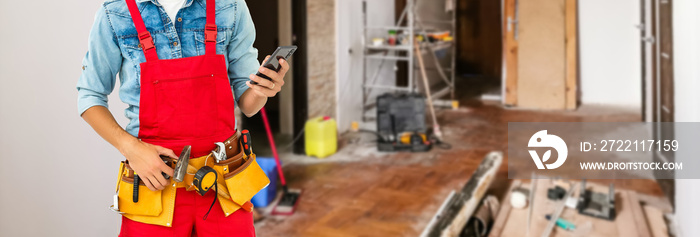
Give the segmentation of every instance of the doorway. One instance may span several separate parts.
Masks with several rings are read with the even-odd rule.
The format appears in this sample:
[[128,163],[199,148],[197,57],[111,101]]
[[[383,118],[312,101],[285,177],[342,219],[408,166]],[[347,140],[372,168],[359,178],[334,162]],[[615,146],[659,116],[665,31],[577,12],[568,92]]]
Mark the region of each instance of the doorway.
[[489,0],[464,0],[457,1],[456,10],[457,29],[456,36],[457,45],[456,62],[456,99],[463,101],[477,99],[501,101],[502,72],[503,50],[503,44],[501,28],[502,2]]
[[[269,98],[265,107],[268,117],[271,130],[277,142],[287,142],[301,133],[306,120],[307,102],[306,69],[305,26],[306,0],[274,0],[272,1],[246,1],[256,29],[256,39],[254,46],[258,51],[258,61],[262,62],[266,56],[272,53],[280,45],[296,45],[300,47],[289,61],[291,68],[285,78],[285,85],[282,90],[277,96]],[[265,129],[262,118],[261,112],[250,118],[241,115],[241,128],[250,130],[259,155],[271,155]],[[303,152],[303,138],[295,144],[295,153]]]
[[[253,46],[258,50],[258,62],[261,62],[279,46],[278,11],[279,11],[277,1],[246,1],[253,21],[255,26],[256,34],[256,39]],[[256,147],[261,149],[256,149],[256,152],[263,152],[257,155],[264,155],[270,149],[266,149],[269,145],[267,140],[266,133],[261,113],[259,113],[252,117],[241,116],[241,128],[250,130],[252,135],[253,143]],[[267,113],[272,133],[276,134],[280,132],[280,101],[278,96],[267,99],[267,103],[264,107]]]
[[[455,76],[454,99],[459,101],[488,100],[500,100],[501,94],[501,85],[503,50],[501,27],[502,5],[501,1],[483,0],[460,0],[455,2],[454,9],[455,13],[454,26],[455,31],[450,33],[455,37],[455,60],[454,71],[448,71]],[[442,18],[437,20],[431,19],[450,11],[447,7],[443,11],[440,7],[424,8],[420,7],[416,9],[416,13],[421,19],[416,27],[425,25],[429,29],[441,29],[450,24],[450,21]],[[396,65],[396,85],[401,86],[406,86],[410,77],[408,62],[399,60]],[[406,0],[394,0],[394,10],[395,21],[399,20],[407,4]],[[436,77],[439,75],[429,71],[429,75]],[[425,0],[420,3],[430,2]],[[445,4],[452,3],[448,0]],[[415,70],[414,75],[419,73]]]

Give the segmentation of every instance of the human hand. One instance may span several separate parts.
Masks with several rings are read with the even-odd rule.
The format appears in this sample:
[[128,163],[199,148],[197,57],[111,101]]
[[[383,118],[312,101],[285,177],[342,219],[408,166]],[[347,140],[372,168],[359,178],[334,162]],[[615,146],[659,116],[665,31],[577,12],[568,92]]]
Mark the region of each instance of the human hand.
[[130,166],[150,190],[155,191],[162,190],[171,182],[163,176],[163,172],[173,178],[174,170],[163,162],[161,155],[167,156],[175,159],[179,159],[172,150],[160,146],[154,145],[138,140],[129,144],[122,153],[129,162]]
[[[285,84],[284,77],[289,69],[289,65],[285,59],[279,59],[279,63],[281,67],[278,73],[263,66],[260,67],[258,71],[271,79],[271,80],[266,79],[254,74],[250,74],[250,79],[258,84],[257,85],[251,84],[250,80],[246,83],[257,95],[265,97],[274,97],[277,93],[281,91],[282,86]],[[264,61],[268,60],[270,56],[268,55]]]

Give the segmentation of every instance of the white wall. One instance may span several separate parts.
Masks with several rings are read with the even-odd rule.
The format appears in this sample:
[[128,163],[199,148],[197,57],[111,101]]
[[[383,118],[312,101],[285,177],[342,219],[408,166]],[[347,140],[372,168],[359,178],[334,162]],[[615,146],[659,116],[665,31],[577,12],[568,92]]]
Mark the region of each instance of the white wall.
[[[363,48],[362,44],[363,36],[362,0],[336,0],[337,66],[337,98],[338,104],[337,108],[339,132],[348,131],[351,121],[362,121],[362,90]],[[383,26],[394,25],[394,0],[373,0],[367,1],[368,25]],[[395,85],[394,61],[386,61],[379,75],[378,84],[387,85]],[[373,76],[378,69],[379,60],[371,60],[368,67],[368,76]],[[372,31],[376,37],[385,36],[387,32],[379,31]],[[371,98],[387,91],[375,90]]]
[[[700,33],[698,29],[700,22],[698,15],[700,11],[700,2],[693,0],[674,0],[673,7],[674,60],[675,120],[679,122],[700,122],[700,93],[696,93],[700,87],[700,48],[697,44],[700,40]],[[700,204],[697,199],[700,195],[700,180],[676,180],[676,216],[681,236],[700,236],[700,228],[697,217],[700,212]],[[697,137],[697,134],[688,134],[683,130],[675,130],[676,137]],[[675,156],[697,157],[697,154],[687,154],[680,150]]]
[[583,104],[599,104],[626,107],[633,109],[641,109],[641,85],[642,81],[641,74],[641,49],[640,32],[636,27],[640,22],[640,0],[581,0],[579,4],[579,22],[581,99]]
[[[81,61],[86,52],[88,35],[95,15],[102,1],[67,0],[61,1],[45,1],[0,1],[0,98],[0,236],[114,236],[118,234],[121,216],[107,209],[111,202],[116,182],[118,165],[122,157],[117,151],[104,141],[79,117],[76,104],[77,94],[75,86],[81,72]],[[125,124],[124,111],[115,91],[110,98],[111,109],[121,124]]]

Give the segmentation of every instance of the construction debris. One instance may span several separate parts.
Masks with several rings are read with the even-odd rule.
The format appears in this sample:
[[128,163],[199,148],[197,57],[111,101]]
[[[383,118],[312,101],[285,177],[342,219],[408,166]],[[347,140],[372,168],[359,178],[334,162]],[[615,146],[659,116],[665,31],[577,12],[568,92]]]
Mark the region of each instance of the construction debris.
[[490,152],[484,159],[480,165],[462,189],[461,191],[450,196],[444,207],[435,216],[436,221],[430,223],[420,236],[443,237],[454,237],[460,234],[476,209],[479,205],[487,190],[491,184],[497,171],[501,164],[503,159],[503,152]]

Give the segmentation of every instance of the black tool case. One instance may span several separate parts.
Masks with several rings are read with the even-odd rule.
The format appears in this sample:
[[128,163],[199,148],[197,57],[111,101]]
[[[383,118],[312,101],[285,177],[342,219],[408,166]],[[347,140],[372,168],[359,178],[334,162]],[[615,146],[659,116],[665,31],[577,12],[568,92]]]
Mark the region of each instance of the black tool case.
[[377,131],[379,136],[378,143],[378,151],[429,151],[432,145],[422,142],[411,142],[411,144],[403,144],[399,142],[399,135],[406,132],[421,134],[426,134],[427,130],[426,125],[426,106],[425,98],[417,94],[410,94],[406,93],[398,94],[387,93],[377,97]]

